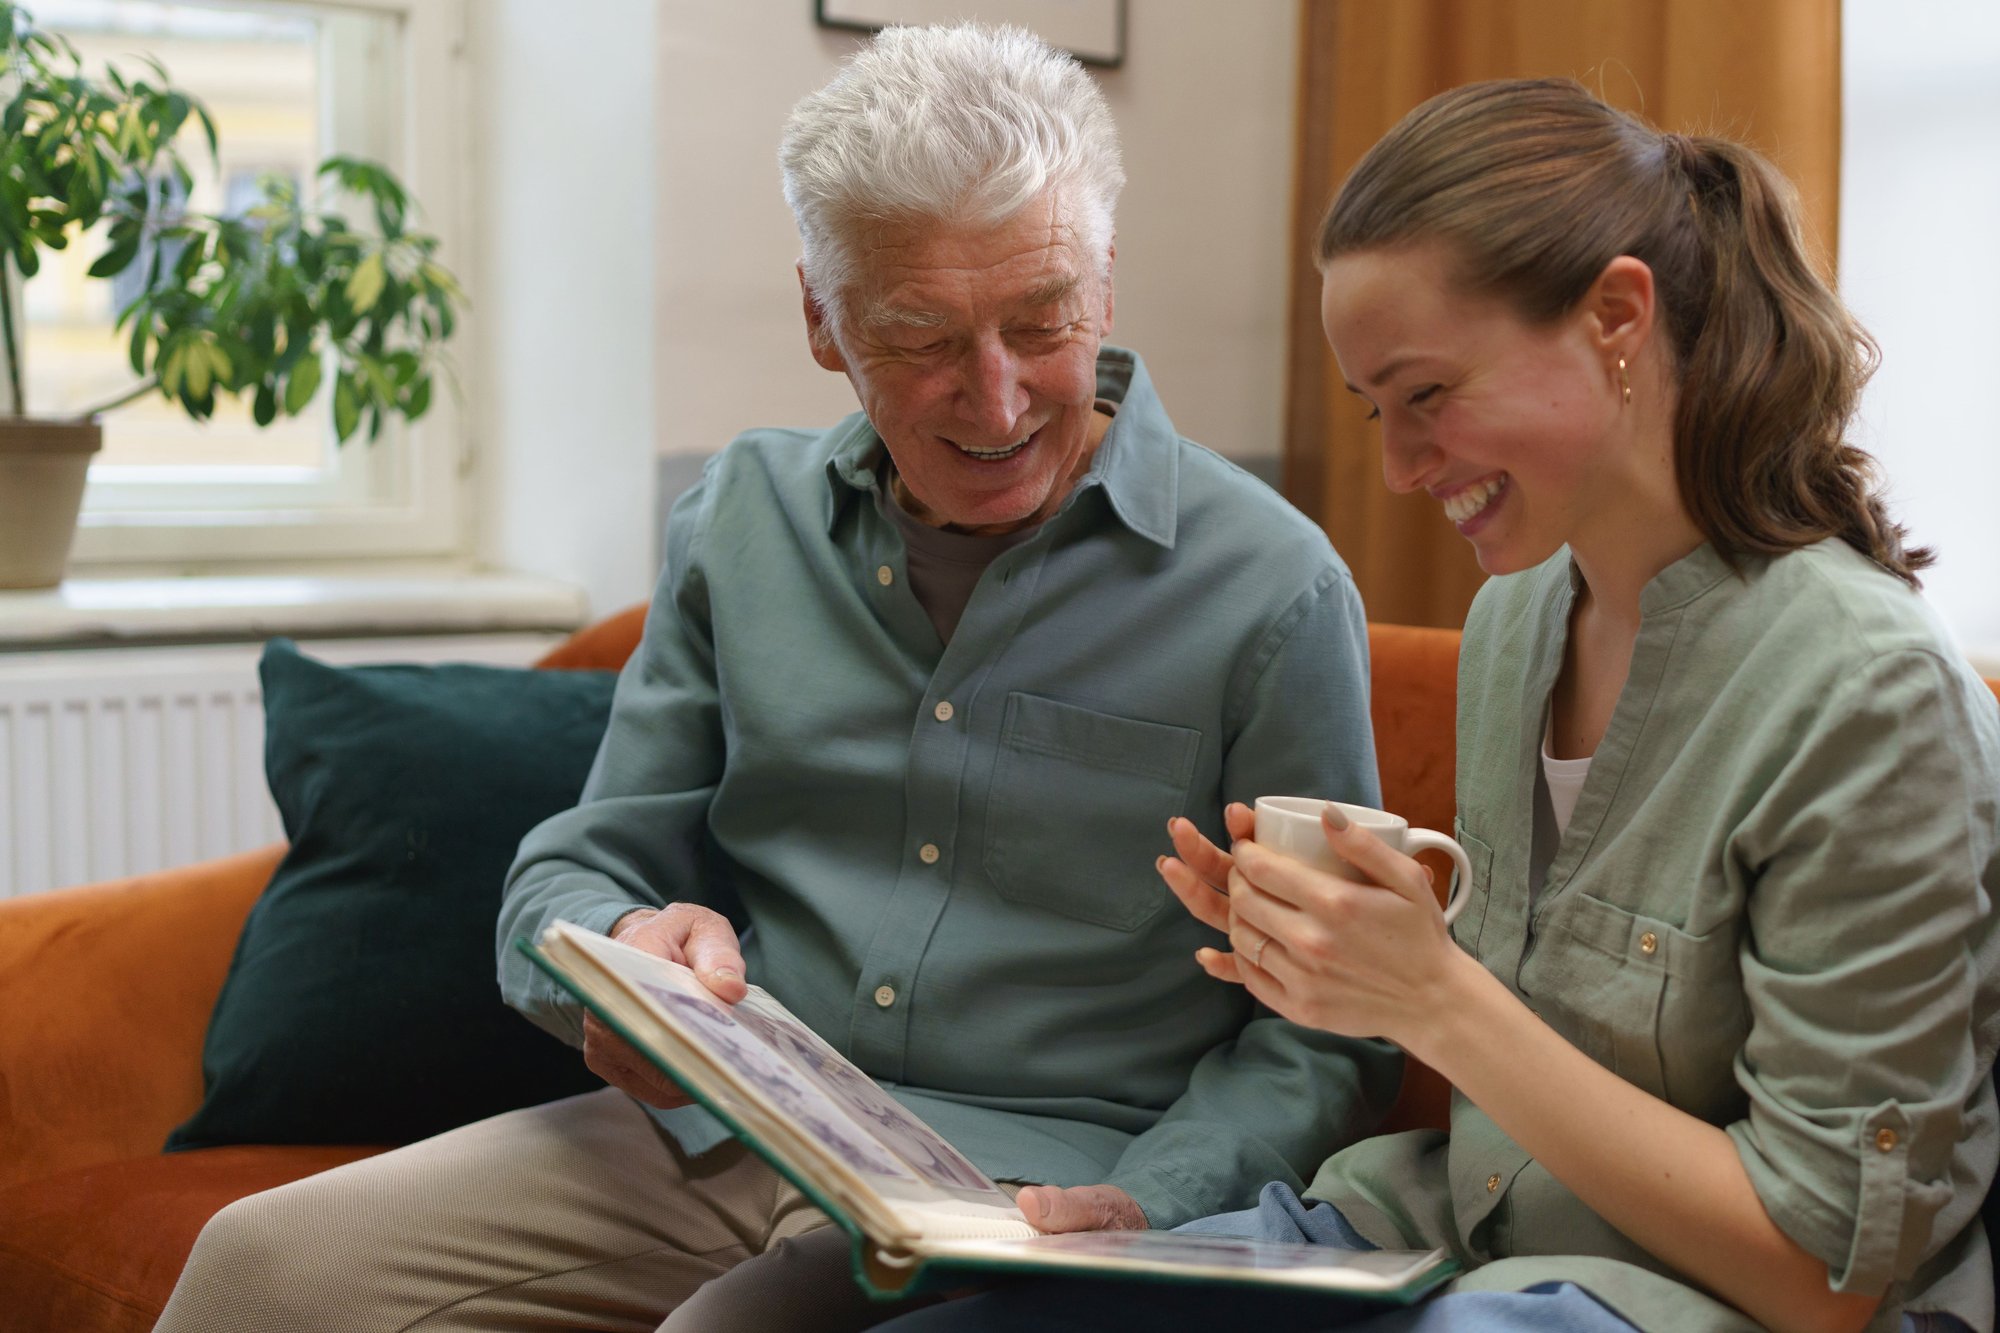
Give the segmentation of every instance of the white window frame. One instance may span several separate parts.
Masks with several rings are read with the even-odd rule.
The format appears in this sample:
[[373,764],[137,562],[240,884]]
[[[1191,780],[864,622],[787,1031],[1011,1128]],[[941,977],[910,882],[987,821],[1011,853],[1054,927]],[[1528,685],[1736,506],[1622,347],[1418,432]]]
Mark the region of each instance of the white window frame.
[[[71,555],[75,572],[133,567],[210,569],[235,563],[404,558],[461,558],[471,555],[471,431],[466,408],[477,363],[468,317],[446,348],[458,381],[440,383],[428,413],[414,424],[391,420],[372,444],[360,433],[341,446],[343,465],[334,502],[288,508],[276,500],[269,506],[132,507],[129,491],[112,506],[93,510],[88,496]],[[260,0],[200,0],[215,7],[309,14],[340,10],[392,16],[402,28],[400,159],[390,164],[420,206],[420,226],[441,238],[440,260],[463,277],[472,267],[468,239],[470,81],[467,68],[467,0],[301,0],[297,3],[267,3]],[[106,432],[117,430],[116,412],[105,417]],[[307,411],[325,413],[324,400]]]

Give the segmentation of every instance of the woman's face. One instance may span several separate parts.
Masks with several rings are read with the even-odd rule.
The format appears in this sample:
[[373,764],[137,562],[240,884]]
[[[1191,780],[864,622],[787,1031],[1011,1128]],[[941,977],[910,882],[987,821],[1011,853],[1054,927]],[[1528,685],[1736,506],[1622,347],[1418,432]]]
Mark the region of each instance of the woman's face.
[[1467,293],[1451,285],[1444,251],[1435,245],[1352,253],[1333,260],[1324,276],[1322,311],[1325,332],[1349,388],[1367,400],[1380,420],[1385,482],[1398,493],[1422,489],[1433,495],[1491,575],[1520,571],[1601,530],[1615,538],[1618,487],[1613,443],[1622,397],[1613,355],[1607,360],[1603,326],[1588,303],[1548,325],[1529,325],[1498,299]]

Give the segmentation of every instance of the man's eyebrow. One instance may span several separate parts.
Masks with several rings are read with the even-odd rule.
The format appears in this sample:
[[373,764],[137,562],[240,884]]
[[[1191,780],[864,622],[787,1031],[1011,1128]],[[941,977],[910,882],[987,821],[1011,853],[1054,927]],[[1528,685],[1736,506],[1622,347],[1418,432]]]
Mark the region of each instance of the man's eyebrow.
[[1050,278],[1027,294],[1022,304],[1032,307],[1037,307],[1058,304],[1072,294],[1080,284],[1080,276],[1072,274]]
[[942,327],[947,321],[945,316],[940,313],[892,304],[885,301],[877,301],[869,306],[863,316],[863,323],[877,326],[888,325],[927,329]]

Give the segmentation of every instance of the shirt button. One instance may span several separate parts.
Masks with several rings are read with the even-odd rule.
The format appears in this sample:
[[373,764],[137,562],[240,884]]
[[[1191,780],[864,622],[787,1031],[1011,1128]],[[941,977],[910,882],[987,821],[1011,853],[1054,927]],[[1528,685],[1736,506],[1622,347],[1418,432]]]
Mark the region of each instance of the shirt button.
[[1648,931],[1641,935],[1639,942],[1639,948],[1642,954],[1650,956],[1656,952],[1658,947],[1658,937],[1654,932]]
[[1898,1142],[1898,1134],[1892,1129],[1884,1128],[1875,1133],[1875,1145],[1880,1152],[1885,1153],[1891,1152],[1896,1146]]
[[940,858],[940,849],[933,843],[926,843],[919,848],[919,857],[926,864],[935,864]]
[[1486,1187],[1489,1193],[1497,1192],[1501,1182],[1501,1176],[1497,1173],[1489,1176],[1486,1183]]
[[892,986],[884,984],[875,990],[873,998],[878,1007],[886,1009],[894,1004],[896,997],[896,993]]
[[954,714],[953,705],[948,701],[941,701],[935,706],[934,715],[939,722],[949,722]]
[[881,565],[876,572],[876,577],[879,584],[885,587],[890,586],[894,580],[894,574],[892,568],[887,565]]

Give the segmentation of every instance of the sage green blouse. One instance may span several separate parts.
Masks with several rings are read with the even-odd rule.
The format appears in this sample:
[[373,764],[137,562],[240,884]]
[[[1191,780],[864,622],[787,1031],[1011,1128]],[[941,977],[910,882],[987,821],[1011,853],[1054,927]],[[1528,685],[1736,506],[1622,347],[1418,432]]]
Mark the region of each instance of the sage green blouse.
[[[1534,570],[1488,582],[1467,619],[1458,695],[1457,835],[1474,860],[1476,888],[1453,935],[1570,1042],[1628,1081],[1728,1131],[1773,1221],[1828,1266],[1836,1290],[1888,1290],[1874,1328],[1894,1329],[1902,1311],[1948,1311],[1984,1330],[1994,1321],[1993,1271],[1978,1212],[2000,1154],[2000,1118],[1989,1073],[2000,1037],[2000,944],[1991,909],[2000,881],[2000,710],[1915,593],[1844,544],[1834,540],[1775,558],[1748,558],[1739,573],[1707,545],[1665,569],[1646,587],[1630,674],[1538,895],[1530,896],[1532,805],[1545,710],[1560,665],[1578,577],[1566,550]],[[1644,1329],[1751,1329],[1743,1315],[1675,1279],[1670,1269],[1612,1228],[1459,1095],[1449,1136],[1428,1130],[1364,1141],[1328,1161],[1307,1193],[1334,1203],[1372,1242],[1451,1248],[1470,1269],[1456,1289],[1518,1289],[1547,1280],[1574,1280]]]

